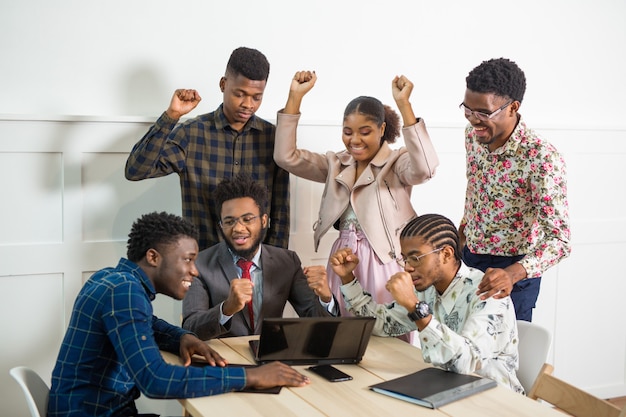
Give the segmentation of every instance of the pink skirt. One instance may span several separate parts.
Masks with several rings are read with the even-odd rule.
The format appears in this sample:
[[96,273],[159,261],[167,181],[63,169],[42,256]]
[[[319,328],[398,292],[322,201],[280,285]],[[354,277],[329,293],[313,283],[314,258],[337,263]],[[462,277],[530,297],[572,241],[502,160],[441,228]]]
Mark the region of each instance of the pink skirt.
[[[351,230],[341,230],[339,236],[332,246],[331,255],[340,249],[348,247],[359,257],[359,263],[355,269],[354,274],[365,291],[371,294],[374,301],[379,304],[394,302],[393,298],[385,286],[389,278],[394,274],[403,270],[394,260],[384,265],[374,252],[364,234],[360,231],[355,231],[351,225]],[[341,280],[334,272],[329,262],[327,266],[327,272],[330,288],[338,301],[342,316],[352,316],[352,314],[347,310],[340,290]],[[413,332],[397,337],[410,343],[414,340],[414,335],[418,332],[414,331]]]

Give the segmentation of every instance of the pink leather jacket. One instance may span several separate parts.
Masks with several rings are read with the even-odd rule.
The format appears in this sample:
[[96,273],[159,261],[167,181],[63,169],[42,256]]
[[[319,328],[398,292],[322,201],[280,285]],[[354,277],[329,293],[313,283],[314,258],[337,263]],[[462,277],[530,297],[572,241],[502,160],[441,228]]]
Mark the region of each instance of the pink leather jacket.
[[371,247],[382,262],[387,263],[400,256],[399,235],[405,224],[416,216],[410,200],[412,186],[425,182],[434,176],[439,160],[422,120],[418,119],[416,124],[402,129],[405,146],[394,151],[385,141],[377,154],[360,177],[356,180],[356,162],[347,151],[334,152],[330,151],[320,154],[297,148],[296,141],[296,131],[300,115],[283,114],[279,110],[277,118],[276,140],[274,150],[274,159],[278,166],[299,177],[326,184],[322,197],[318,218],[314,225],[314,245],[317,252],[321,238],[340,217],[350,202]]

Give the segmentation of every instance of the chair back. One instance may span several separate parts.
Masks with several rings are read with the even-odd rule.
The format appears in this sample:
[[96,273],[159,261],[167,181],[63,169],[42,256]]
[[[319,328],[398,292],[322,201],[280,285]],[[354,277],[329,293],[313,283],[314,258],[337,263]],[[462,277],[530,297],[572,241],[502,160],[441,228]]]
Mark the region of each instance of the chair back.
[[530,391],[536,378],[543,366],[547,361],[548,353],[550,349],[552,337],[548,330],[534,323],[519,320],[517,321],[518,333],[519,368],[517,372],[517,376],[526,393]]
[[29,368],[24,366],[17,366],[9,370],[11,376],[15,379],[22,389],[24,393],[30,413],[32,417],[45,417],[47,413],[48,400],[49,396],[49,387],[36,372]]
[[589,416],[600,417],[620,417],[625,415],[626,411],[626,407],[622,410],[615,405],[607,401],[594,396],[581,389],[574,386],[552,375],[553,370],[553,366],[545,363],[528,395],[529,397],[535,400],[542,400],[551,404],[561,410],[566,412],[575,417],[585,417]]

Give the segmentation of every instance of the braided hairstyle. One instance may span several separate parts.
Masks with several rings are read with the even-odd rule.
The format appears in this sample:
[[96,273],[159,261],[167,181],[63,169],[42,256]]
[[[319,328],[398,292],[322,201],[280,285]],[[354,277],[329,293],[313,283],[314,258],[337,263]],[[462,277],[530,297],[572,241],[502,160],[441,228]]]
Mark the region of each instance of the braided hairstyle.
[[197,240],[198,234],[196,227],[186,220],[176,215],[163,212],[153,212],[142,216],[133,223],[127,243],[127,259],[136,263],[143,259],[149,249],[156,249],[158,252],[164,246],[175,243],[182,237],[189,237]]
[[515,62],[505,58],[500,58],[484,61],[478,66],[473,69],[466,78],[466,87],[470,90],[479,93],[491,93],[503,97],[522,102],[526,87],[526,80],[524,72],[519,68]]
[[386,127],[380,143],[381,144],[385,141],[393,144],[400,135],[401,129],[400,116],[389,106],[384,104],[374,97],[365,96],[361,96],[352,100],[346,107],[344,113],[344,121],[350,114],[358,113],[364,116],[369,120],[373,121],[380,128],[385,121]]
[[446,245],[450,246],[454,249],[455,259],[460,262],[460,248],[459,237],[457,229],[451,220],[439,214],[425,214],[412,219],[403,229],[400,236],[400,239],[420,237],[430,244],[435,248],[439,248]]

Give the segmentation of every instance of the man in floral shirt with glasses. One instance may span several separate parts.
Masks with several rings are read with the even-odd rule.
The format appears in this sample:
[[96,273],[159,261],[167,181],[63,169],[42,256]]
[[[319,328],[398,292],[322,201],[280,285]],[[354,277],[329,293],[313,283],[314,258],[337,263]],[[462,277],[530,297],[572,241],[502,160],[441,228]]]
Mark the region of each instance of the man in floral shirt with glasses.
[[510,295],[515,306],[517,319],[531,321],[543,272],[568,256],[571,250],[565,162],[558,150],[528,127],[518,112],[525,92],[526,82],[524,73],[514,62],[504,58],[486,60],[471,71],[466,79],[466,90],[463,102],[460,106],[469,122],[465,132],[466,164],[467,183],[464,214],[459,227],[463,248],[462,256],[466,265],[483,270],[485,274],[478,289],[483,299],[490,297],[501,298]]

